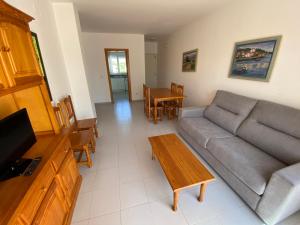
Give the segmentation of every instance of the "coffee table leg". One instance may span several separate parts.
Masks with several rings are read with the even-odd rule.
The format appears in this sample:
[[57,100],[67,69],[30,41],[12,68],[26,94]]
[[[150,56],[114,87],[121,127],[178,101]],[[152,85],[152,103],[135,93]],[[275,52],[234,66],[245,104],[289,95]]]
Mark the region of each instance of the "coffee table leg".
[[179,191],[174,191],[173,200],[174,201],[173,204],[173,210],[176,211],[177,209],[178,202],[179,198]]
[[207,183],[204,183],[200,185],[200,194],[198,198],[198,199],[201,203],[204,199],[205,191],[206,191]]
[[155,157],[153,149],[152,152],[152,160],[155,160]]

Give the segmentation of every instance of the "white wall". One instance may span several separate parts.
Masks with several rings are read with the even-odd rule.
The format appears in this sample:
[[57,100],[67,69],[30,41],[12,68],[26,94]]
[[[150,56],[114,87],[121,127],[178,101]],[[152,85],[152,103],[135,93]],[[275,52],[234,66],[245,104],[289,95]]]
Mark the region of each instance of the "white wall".
[[[249,96],[269,100],[299,108],[300,108],[300,18],[299,10],[300,8],[300,1],[296,0],[252,0],[250,1],[236,1],[232,4],[218,10],[211,14],[201,18],[193,24],[184,27],[173,34],[164,42],[159,42],[159,86],[169,86],[171,81],[181,83],[185,85],[186,105],[203,105],[209,103],[214,95],[217,89],[222,89]],[[227,78],[230,66],[232,54],[235,42],[258,38],[269,37],[267,36],[281,35],[283,36],[273,71],[269,82],[262,82]],[[199,49],[197,72],[193,73],[181,73],[182,57],[182,52],[196,48]]]
[[36,19],[30,23],[31,30],[37,33],[44,64],[53,99],[55,101],[59,100],[63,96],[70,93],[70,89],[67,76],[63,58],[60,46],[51,3],[47,0],[40,1],[38,0],[7,0],[6,2],[26,13],[34,17]]
[[91,101],[87,80],[83,58],[83,54],[81,49],[80,36],[81,31],[80,28],[77,11],[74,7],[73,3],[53,3],[53,6],[56,24],[58,30],[58,34],[62,50],[71,89],[75,111],[78,118],[86,118],[95,116],[95,111],[94,106]]
[[99,33],[91,33],[83,32],[81,36],[82,44],[85,53],[86,71],[92,99],[94,103],[111,102],[106,67],[104,51],[105,48],[125,48],[129,49],[130,72],[131,78],[132,99],[137,100],[142,99],[143,95],[142,90],[142,85],[145,81],[145,64],[144,35],[136,34],[121,34]]

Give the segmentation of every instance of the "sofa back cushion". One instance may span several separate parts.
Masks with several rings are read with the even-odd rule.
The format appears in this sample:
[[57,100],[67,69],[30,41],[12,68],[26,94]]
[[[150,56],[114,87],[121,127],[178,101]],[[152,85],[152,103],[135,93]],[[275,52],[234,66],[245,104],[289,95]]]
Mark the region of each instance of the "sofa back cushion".
[[265,101],[258,101],[254,109],[246,121],[242,124],[237,133],[240,137],[281,161],[287,164],[292,164],[300,162],[300,110],[274,103]]
[[204,113],[204,117],[216,124],[220,126],[230,132],[236,134],[237,130],[241,124],[249,114],[256,104],[257,100],[246,97],[228,92],[219,90],[216,95],[212,103],[206,109]]

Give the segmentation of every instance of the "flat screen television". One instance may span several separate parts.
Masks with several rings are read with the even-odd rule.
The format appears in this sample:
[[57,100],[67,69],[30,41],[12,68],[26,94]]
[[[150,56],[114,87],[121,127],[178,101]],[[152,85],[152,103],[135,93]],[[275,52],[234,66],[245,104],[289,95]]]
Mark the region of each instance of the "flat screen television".
[[18,176],[30,163],[30,160],[25,160],[21,158],[31,146],[36,142],[36,138],[31,124],[29,119],[28,114],[26,109],[22,109],[14,113],[1,120],[0,121],[0,180],[4,180],[14,176]]

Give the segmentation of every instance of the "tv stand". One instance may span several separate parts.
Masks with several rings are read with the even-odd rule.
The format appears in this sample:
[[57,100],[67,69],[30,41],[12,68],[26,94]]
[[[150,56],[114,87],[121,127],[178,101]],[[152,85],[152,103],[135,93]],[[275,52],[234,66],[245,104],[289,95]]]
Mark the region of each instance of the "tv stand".
[[0,181],[2,181],[10,179],[14,177],[25,175],[23,176],[30,176],[38,165],[41,160],[41,157],[40,157],[32,159],[22,158],[13,163],[6,169],[0,172]]

